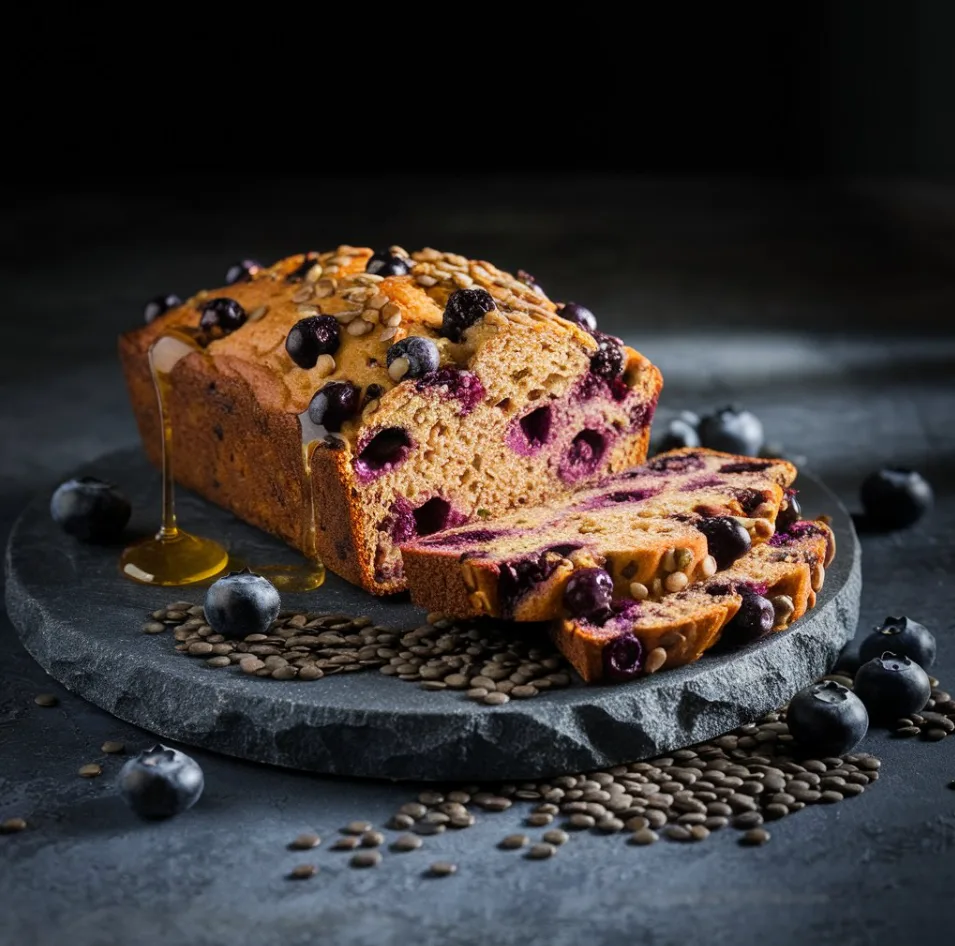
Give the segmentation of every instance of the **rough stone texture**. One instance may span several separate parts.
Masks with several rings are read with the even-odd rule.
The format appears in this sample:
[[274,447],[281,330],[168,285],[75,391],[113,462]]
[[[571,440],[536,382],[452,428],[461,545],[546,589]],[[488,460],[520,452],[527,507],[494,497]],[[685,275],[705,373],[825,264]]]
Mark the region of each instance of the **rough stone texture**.
[[[851,510],[862,478],[881,463],[906,463],[925,473],[938,497],[933,513],[904,533],[860,533],[865,581],[859,635],[889,614],[908,614],[930,625],[938,637],[937,677],[955,687],[955,428],[952,422],[952,379],[955,375],[955,189],[923,185],[753,185],[737,182],[516,179],[479,187],[429,176],[410,180],[346,182],[318,193],[314,178],[238,183],[231,191],[200,181],[158,181],[148,196],[43,197],[0,216],[5,313],[0,360],[0,535],[5,536],[34,494],[50,492],[72,467],[136,440],[115,356],[115,335],[139,321],[144,300],[164,290],[193,291],[247,254],[270,260],[297,247],[326,246],[343,237],[377,245],[434,243],[532,271],[554,297],[577,299],[597,312],[602,327],[638,345],[666,374],[660,421],[683,409],[704,410],[732,400],[757,411],[771,437],[801,455]],[[359,817],[380,825],[418,790],[415,785],[317,776],[189,749],[206,772],[206,792],[194,809],[164,825],[138,822],[113,793],[122,758],[98,754],[108,738],[138,752],[155,738],[64,690],[26,653],[7,617],[0,613],[0,818],[24,817],[29,830],[0,838],[0,944],[15,946],[313,946],[317,941],[352,946],[527,944],[558,946],[687,946],[891,946],[950,942],[955,922],[952,876],[955,830],[955,738],[932,745],[871,730],[862,747],[883,759],[880,781],[857,800],[810,808],[770,826],[772,842],[757,849],[739,847],[736,832],[719,832],[702,844],[634,847],[624,837],[577,833],[549,861],[531,862],[495,846],[505,835],[523,830],[530,804],[478,818],[475,827],[425,839],[423,851],[391,855],[374,871],[352,871],[330,845],[339,827]],[[459,875],[439,882],[422,877],[426,865],[438,859],[458,862]],[[305,857],[285,846],[304,830],[320,833],[324,843]],[[312,881],[289,882],[285,873],[305,859],[321,867]],[[76,769],[93,760],[104,766],[103,778],[79,779]],[[60,706],[43,710],[32,701],[41,692],[56,692]],[[395,201],[393,213],[381,214],[383,186]]]
[[[148,612],[178,597],[201,603],[202,589],[155,589],[134,585],[118,574],[117,551],[65,540],[49,516],[45,496],[33,503],[13,529],[7,552],[7,607],[27,649],[56,680],[95,704],[162,737],[248,759],[332,774],[401,779],[524,779],[595,768],[662,754],[708,738],[774,709],[828,668],[856,629],[861,588],[860,551],[849,516],[832,494],[806,474],[799,478],[801,504],[808,514],[831,513],[838,551],[815,609],[791,629],[758,645],[624,685],[573,687],[491,709],[448,692],[430,692],[374,672],[341,675],[313,683],[262,680],[235,672],[215,671],[172,650],[170,635],[144,635],[140,628]],[[183,526],[224,541],[232,554],[254,566],[291,558],[280,542],[247,526],[212,505],[190,496],[179,515]],[[405,602],[377,599],[331,575],[322,588],[307,595],[287,595],[282,606],[368,615],[379,624],[412,629],[424,615]],[[159,478],[137,448],[102,457],[82,472],[98,472],[123,485],[138,512],[132,529],[144,527],[159,506]]]

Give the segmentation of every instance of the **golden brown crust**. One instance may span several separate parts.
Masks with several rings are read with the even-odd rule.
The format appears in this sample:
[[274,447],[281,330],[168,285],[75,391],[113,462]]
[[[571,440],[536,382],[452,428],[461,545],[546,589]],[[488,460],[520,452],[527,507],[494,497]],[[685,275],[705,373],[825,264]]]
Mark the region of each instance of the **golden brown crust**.
[[[731,597],[702,608],[690,619],[664,627],[650,628],[638,635],[646,654],[661,646],[660,641],[672,634],[679,647],[666,661],[667,668],[691,662],[707,650],[718,638],[721,630],[735,615],[739,608],[741,599]],[[586,683],[595,683],[604,680],[603,650],[607,638],[587,635],[571,622],[561,622],[552,629],[553,639],[565,657]],[[682,644],[677,638],[676,634],[683,638]]]

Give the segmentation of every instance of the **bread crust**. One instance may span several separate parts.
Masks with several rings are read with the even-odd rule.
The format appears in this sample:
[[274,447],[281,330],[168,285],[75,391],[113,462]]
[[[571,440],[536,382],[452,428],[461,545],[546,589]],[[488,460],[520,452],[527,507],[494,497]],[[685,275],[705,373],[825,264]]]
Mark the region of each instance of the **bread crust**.
[[[181,359],[171,371],[168,409],[174,431],[173,471],[176,481],[290,544],[308,557],[319,556],[331,570],[376,595],[403,591],[407,584],[392,556],[387,568],[375,560],[379,529],[357,487],[353,460],[363,432],[387,415],[387,405],[407,398],[408,382],[396,385],[383,359],[388,345],[410,334],[431,336],[441,349],[442,365],[487,361],[503,337],[512,337],[530,353],[536,344],[573,355],[584,367],[598,346],[593,337],[576,325],[558,317],[555,303],[490,264],[428,250],[413,254],[411,275],[382,278],[364,273],[371,249],[339,246],[333,253],[298,254],[259,272],[249,281],[197,294],[181,306],[119,338],[119,353],[134,414],[147,456],[158,466],[161,458],[161,432],[149,361],[150,345],[169,331],[198,333],[200,307],[211,298],[226,296],[239,302],[250,316],[246,324],[229,335],[202,339],[204,350]],[[378,415],[373,402],[330,443],[316,442],[306,462],[299,419],[313,395],[327,380],[351,380],[367,392],[375,384],[382,390]],[[289,328],[310,311],[333,315],[340,323],[342,340],[332,375],[294,365],[284,349]],[[649,437],[649,422],[663,381],[658,370],[637,352],[624,347],[626,378],[646,402],[646,424],[619,439],[607,461],[618,468],[644,459]],[[498,307],[459,344],[439,336],[442,309],[453,290],[469,283],[489,290]],[[360,317],[367,333],[350,333],[350,307],[365,306]],[[321,279],[303,275],[314,262],[323,272]],[[392,334],[386,323],[392,312],[401,319]],[[315,297],[306,299],[308,284],[313,285]]]
[[[677,667],[697,660],[718,642],[723,630],[736,614],[743,600],[734,583],[749,583],[766,588],[761,593],[771,600],[784,596],[790,599],[793,609],[778,614],[773,632],[783,631],[813,607],[825,576],[824,568],[832,561],[835,547],[831,530],[824,522],[813,522],[811,532],[786,547],[777,549],[768,545],[761,546],[745,556],[730,569],[673,597],[668,606],[667,599],[643,609],[626,627],[616,624],[603,627],[573,620],[554,621],[551,626],[551,635],[558,648],[587,683],[601,682],[605,677],[604,648],[624,631],[632,633],[641,642],[645,662],[653,651],[662,652],[659,663],[650,672]],[[711,599],[711,592],[701,590],[725,582],[728,590]]]

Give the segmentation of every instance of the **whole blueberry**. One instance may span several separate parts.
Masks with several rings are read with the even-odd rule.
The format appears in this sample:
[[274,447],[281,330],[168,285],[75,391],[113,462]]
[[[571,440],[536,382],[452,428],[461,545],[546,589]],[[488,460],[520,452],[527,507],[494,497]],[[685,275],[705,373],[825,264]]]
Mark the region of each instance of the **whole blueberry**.
[[314,368],[319,356],[323,354],[333,355],[340,347],[340,328],[336,318],[326,315],[318,315],[304,318],[297,322],[290,330],[286,340],[286,350],[294,363],[305,370]]
[[936,640],[930,631],[923,625],[906,617],[894,617],[888,616],[880,627],[875,628],[862,642],[859,655],[861,661],[866,662],[888,651],[898,655],[908,657],[926,670],[932,666],[936,657]]
[[479,288],[456,290],[449,295],[442,319],[442,335],[454,342],[460,342],[465,331],[483,319],[486,314],[497,307],[493,298],[486,290]]
[[541,296],[546,296],[545,292],[536,279],[532,274],[522,269],[518,269],[516,274],[517,280],[530,288],[536,293]]
[[775,610],[771,602],[760,594],[745,594],[736,615],[724,628],[720,638],[720,643],[730,647],[742,646],[761,638],[770,633],[775,622]]
[[201,310],[200,327],[207,330],[219,329],[226,334],[236,330],[244,324],[247,318],[247,314],[241,304],[236,300],[226,297],[219,297],[208,301],[202,305]]
[[593,331],[592,334],[598,344],[598,351],[591,357],[590,369],[593,374],[608,382],[613,381],[622,374],[624,365],[624,357],[621,340],[614,337],[598,331]]
[[881,656],[872,658],[860,667],[854,679],[854,690],[866,706],[873,720],[889,722],[923,710],[931,695],[931,684],[928,676],[921,666],[909,658],[886,651]]
[[285,275],[285,281],[293,283],[303,281],[313,268],[319,261],[319,254],[314,251],[308,251],[303,256],[302,260],[299,265]]
[[128,760],[119,773],[118,786],[120,795],[135,813],[144,819],[155,820],[168,818],[186,811],[198,801],[204,788],[204,777],[201,768],[195,760],[180,751],[158,744]]
[[815,683],[797,693],[790,702],[787,713],[787,722],[791,735],[802,748],[817,755],[840,756],[851,751],[864,737],[868,729],[868,713],[861,700],[849,689],[833,681],[825,681]]
[[384,386],[379,384],[374,383],[367,386],[362,397],[360,407],[362,410],[372,401],[380,399],[385,392]]
[[802,518],[802,508],[795,495],[795,491],[788,491],[784,501],[785,505],[781,505],[775,523],[775,530],[778,534],[787,532],[789,528]]
[[914,525],[931,506],[934,498],[931,486],[918,472],[905,469],[882,469],[871,474],[863,481],[860,492],[861,500],[867,519],[880,528],[895,529]]
[[419,378],[437,369],[440,362],[440,353],[435,343],[429,338],[418,336],[409,336],[395,343],[388,349],[386,357],[389,374],[396,383],[406,377]]
[[666,431],[659,444],[656,452],[665,452],[676,449],[685,448],[696,448],[701,446],[698,430],[699,416],[689,411],[683,411],[667,425]]
[[147,324],[151,323],[157,318],[172,309],[179,307],[182,303],[181,298],[175,294],[166,294],[168,295],[159,296],[149,301],[146,305],[144,311],[144,319]]
[[87,542],[100,543],[112,541],[120,536],[129,520],[131,513],[131,506],[127,498],[113,485],[89,476],[67,480],[55,490],[51,499],[50,508],[52,518],[67,533]]
[[265,578],[246,569],[240,572],[234,572],[214,582],[207,591],[204,603],[204,612],[206,620],[215,633],[232,638],[244,637],[250,634],[264,634],[277,616],[280,608],[280,596],[275,587]]
[[758,456],[764,440],[764,432],[762,424],[756,416],[749,411],[741,410],[734,406],[728,406],[702,418],[699,428],[699,436],[704,447],[725,452],[750,456]]
[[243,259],[229,266],[225,276],[225,285],[232,285],[236,283],[249,281],[254,274],[260,270],[262,266],[258,261],[251,259]]
[[333,381],[325,384],[312,398],[308,408],[308,414],[311,422],[332,432],[338,432],[343,424],[358,412],[361,399],[361,389],[348,381]]
[[393,254],[386,250],[379,250],[372,255],[366,265],[366,272],[372,274],[385,277],[390,276],[405,275],[410,272],[410,264],[406,258]]
[[575,571],[569,578],[564,589],[563,600],[564,607],[572,617],[590,617],[602,615],[610,609],[613,591],[613,582],[611,576],[602,568],[585,568]]
[[750,550],[752,544],[750,534],[735,518],[727,516],[700,519],[695,525],[706,537],[709,554],[716,560],[718,569],[722,570],[727,568]]
[[592,311],[585,307],[574,302],[568,302],[558,308],[557,314],[561,317],[579,325],[587,331],[592,333],[597,330],[597,320]]
[[602,652],[603,669],[605,678],[612,681],[623,682],[630,680],[639,675],[643,667],[644,655],[644,648],[639,639],[632,632],[626,632],[606,644]]

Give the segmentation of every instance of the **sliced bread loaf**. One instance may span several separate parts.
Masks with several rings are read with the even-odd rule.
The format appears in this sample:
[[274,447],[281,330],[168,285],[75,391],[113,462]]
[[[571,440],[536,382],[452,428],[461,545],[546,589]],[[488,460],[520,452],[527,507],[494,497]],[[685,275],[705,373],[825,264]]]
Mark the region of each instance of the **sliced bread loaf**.
[[694,661],[714,645],[738,646],[787,627],[813,606],[835,552],[834,536],[826,523],[800,520],[787,525],[787,531],[776,532],[768,542],[753,548],[727,570],[658,601],[619,599],[592,616],[554,621],[551,634],[557,646],[586,682],[622,681]]
[[785,461],[757,459],[692,448],[672,451],[605,481],[601,486],[582,491],[560,503],[517,512],[481,524],[451,529],[401,546],[405,572],[415,604],[459,617],[489,615],[520,621],[552,620],[567,614],[563,598],[574,571],[601,568],[609,574],[612,588],[604,587],[603,594],[652,601],[667,597],[732,565],[752,547],[773,537],[778,514],[786,521],[795,468]]

